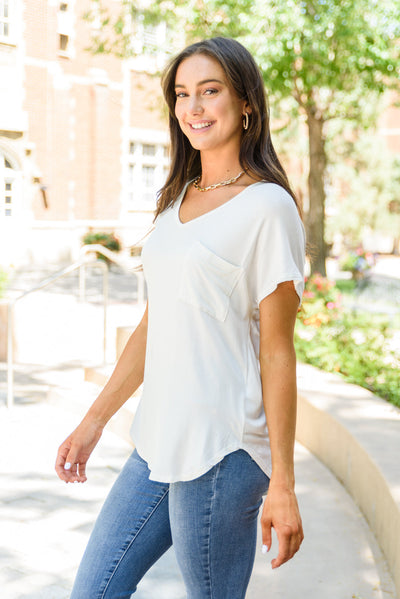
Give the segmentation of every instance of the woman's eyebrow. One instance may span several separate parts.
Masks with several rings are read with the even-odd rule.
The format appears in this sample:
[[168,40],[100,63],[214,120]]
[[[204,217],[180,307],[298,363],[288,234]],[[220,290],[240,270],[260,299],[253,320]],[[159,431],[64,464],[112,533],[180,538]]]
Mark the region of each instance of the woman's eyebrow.
[[[209,83],[215,83],[224,84],[224,82],[220,80],[216,79],[204,79],[206,80],[202,80],[197,83],[198,86],[203,85]],[[175,88],[183,88],[187,86],[178,83],[176,85],[175,83]]]

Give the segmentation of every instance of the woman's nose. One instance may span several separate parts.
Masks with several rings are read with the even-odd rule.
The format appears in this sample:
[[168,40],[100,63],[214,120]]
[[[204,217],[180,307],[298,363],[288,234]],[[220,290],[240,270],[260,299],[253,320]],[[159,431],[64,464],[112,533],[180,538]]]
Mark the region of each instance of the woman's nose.
[[191,114],[198,114],[202,112],[203,112],[203,107],[200,99],[197,95],[189,96],[188,109]]

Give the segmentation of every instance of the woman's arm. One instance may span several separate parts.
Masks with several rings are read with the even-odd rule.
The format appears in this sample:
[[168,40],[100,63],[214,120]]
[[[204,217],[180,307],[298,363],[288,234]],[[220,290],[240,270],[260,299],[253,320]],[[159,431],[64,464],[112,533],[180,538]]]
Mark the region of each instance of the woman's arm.
[[56,471],[59,477],[66,482],[86,482],[86,463],[99,439],[105,426],[110,419],[137,389],[143,381],[147,335],[148,306],[139,324],[129,339],[123,352],[118,361],[111,377],[79,425],[73,432],[61,445],[58,451],[56,463]]
[[293,342],[294,328],[299,300],[294,288],[293,282],[286,282],[279,285],[275,291],[260,302],[260,364],[264,406],[269,432],[272,462],[272,473],[268,493],[265,501],[261,520],[263,543],[269,550],[271,546],[271,526],[276,530],[279,546],[278,557],[272,560],[272,567],[276,568],[293,557],[298,550],[303,539],[302,524],[294,489],[295,482],[294,471],[294,451],[297,395],[296,378],[296,357]]

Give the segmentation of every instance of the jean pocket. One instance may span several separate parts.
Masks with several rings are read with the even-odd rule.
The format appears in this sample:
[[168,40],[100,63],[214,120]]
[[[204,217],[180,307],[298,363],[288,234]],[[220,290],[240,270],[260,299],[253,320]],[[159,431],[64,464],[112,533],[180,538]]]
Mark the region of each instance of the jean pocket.
[[207,248],[199,242],[195,242],[187,254],[182,272],[180,286],[178,295],[180,300],[205,312],[220,321],[224,321],[228,313],[232,292],[244,271],[242,267],[232,264]]

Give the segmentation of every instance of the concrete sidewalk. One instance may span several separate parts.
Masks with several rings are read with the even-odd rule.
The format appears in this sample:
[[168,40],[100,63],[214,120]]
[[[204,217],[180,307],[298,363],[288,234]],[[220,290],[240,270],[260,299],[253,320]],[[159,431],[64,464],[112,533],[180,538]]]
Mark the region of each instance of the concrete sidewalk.
[[[89,481],[84,485],[64,485],[54,474],[54,461],[58,446],[80,420],[75,408],[81,401],[48,401],[48,391],[69,388],[76,398],[82,398],[82,407],[97,391],[93,385],[83,382],[82,363],[101,361],[101,305],[95,295],[93,306],[78,304],[75,280],[74,291],[67,285],[33,295],[21,301],[17,314],[17,340],[21,362],[36,362],[39,366],[17,368],[15,408],[9,412],[5,407],[5,372],[0,370],[0,430],[0,599],[67,599],[79,561],[95,518],[107,493],[132,448],[112,433],[106,431],[89,464]],[[259,540],[255,564],[247,599],[387,599],[397,597],[381,552],[362,515],[340,483],[316,458],[300,446],[296,447],[297,490],[305,532],[305,539],[301,551],[292,561],[273,572],[268,562],[276,555],[276,542],[269,557],[261,554]],[[140,599],[184,599],[185,593],[173,551],[169,551],[147,574],[134,598]],[[109,360],[113,360],[115,327],[137,322],[144,308],[130,304],[134,293],[130,279],[115,277],[111,285],[112,291],[109,314]]]
[[[112,482],[132,449],[111,432],[105,433],[90,462],[88,483],[81,485],[65,485],[55,476],[54,463],[57,447],[78,422],[79,416],[53,403],[20,398],[12,411],[0,406],[1,472],[0,509],[0,579],[1,597],[5,599],[67,599],[79,561],[95,518]],[[297,490],[305,531],[305,540],[301,551],[292,561],[275,571],[270,570],[269,560],[276,554],[276,542],[269,557],[261,555],[259,539],[255,564],[247,599],[283,598],[288,599],[385,599],[396,597],[384,559],[363,517],[339,482],[305,449],[298,445],[296,450]],[[135,596],[139,599],[182,599],[186,596],[174,555],[171,549],[145,576]],[[83,382],[77,389],[77,393],[91,393]]]

